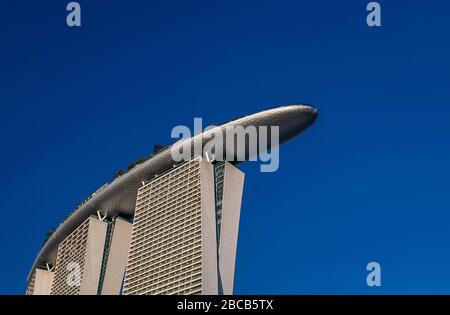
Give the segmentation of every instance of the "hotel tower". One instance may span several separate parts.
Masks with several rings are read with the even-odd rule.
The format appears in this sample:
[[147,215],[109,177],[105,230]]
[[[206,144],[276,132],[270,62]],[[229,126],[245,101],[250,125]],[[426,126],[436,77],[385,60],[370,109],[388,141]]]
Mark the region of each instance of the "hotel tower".
[[[33,295],[102,295],[183,294],[231,295],[233,290],[240,213],[244,186],[244,173],[238,169],[236,161],[217,161],[206,156],[194,156],[188,161],[174,162],[170,151],[186,144],[190,146],[199,141],[204,146],[208,137],[202,138],[206,133],[181,140],[168,147],[162,148],[100,188],[79,205],[50,235],[39,252],[29,274],[26,294]],[[291,105],[268,110],[231,121],[215,128],[223,130],[230,126],[255,127],[259,131],[261,126],[277,126],[279,130],[279,144],[289,140],[309,127],[317,118],[317,109],[307,105]],[[233,151],[237,148],[225,148]]]

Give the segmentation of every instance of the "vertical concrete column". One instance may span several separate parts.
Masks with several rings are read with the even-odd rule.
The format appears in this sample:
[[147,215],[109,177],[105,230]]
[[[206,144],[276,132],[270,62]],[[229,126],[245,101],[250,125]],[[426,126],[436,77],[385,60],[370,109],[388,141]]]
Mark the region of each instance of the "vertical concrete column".
[[245,174],[228,162],[225,164],[224,179],[224,186],[222,204],[222,213],[220,233],[219,258],[219,275],[222,287],[223,294],[228,295],[233,294],[234,276],[236,255],[241,205]]
[[36,268],[35,273],[35,281],[34,286],[33,295],[50,295],[53,280],[54,272],[50,271],[44,269]]
[[130,243],[132,228],[132,224],[118,216],[115,220],[113,233],[108,257],[101,294],[104,295],[118,295],[120,294],[125,272]]
[[213,165],[209,162],[203,159],[202,159],[200,163],[201,199],[202,223],[201,231],[202,235],[202,294],[207,295],[218,295],[217,254],[216,225],[215,211],[214,176]]

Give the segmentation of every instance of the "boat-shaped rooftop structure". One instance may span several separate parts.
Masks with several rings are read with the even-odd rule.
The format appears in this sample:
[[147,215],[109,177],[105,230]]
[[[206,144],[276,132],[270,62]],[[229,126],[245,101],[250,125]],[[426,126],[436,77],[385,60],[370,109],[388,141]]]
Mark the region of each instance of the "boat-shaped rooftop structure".
[[[121,216],[131,218],[135,211],[137,191],[143,183],[163,173],[179,162],[173,160],[171,152],[185,146],[187,142],[193,143],[200,140],[203,146],[211,138],[210,135],[213,129],[176,142],[112,181],[104,185],[91,195],[68,216],[53,233],[45,243],[38,254],[32,267],[30,274],[37,267],[55,263],[58,246],[65,238],[90,216],[98,212],[109,217]],[[317,110],[309,105],[289,105],[262,111],[257,113],[233,120],[216,127],[224,131],[229,127],[241,126],[245,128],[255,126],[259,133],[259,127],[264,126],[268,127],[279,126],[279,144],[284,143],[299,134],[313,124],[317,116]]]

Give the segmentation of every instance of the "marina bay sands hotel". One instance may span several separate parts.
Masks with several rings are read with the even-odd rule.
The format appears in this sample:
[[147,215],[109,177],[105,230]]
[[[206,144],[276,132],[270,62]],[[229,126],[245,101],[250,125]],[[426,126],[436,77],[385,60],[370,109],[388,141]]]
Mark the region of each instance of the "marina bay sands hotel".
[[[241,205],[245,174],[237,168],[239,160],[218,161],[202,154],[181,162],[173,160],[172,151],[186,144],[190,146],[199,141],[203,147],[208,139],[205,132],[183,139],[142,161],[93,193],[69,215],[49,237],[39,252],[29,273],[26,294],[31,295],[96,295],[189,294],[228,295],[233,293],[235,263]],[[308,105],[290,105],[267,110],[237,119],[216,127],[223,131],[229,126],[255,127],[259,138],[262,126],[277,126],[279,131],[279,144],[291,139],[313,124],[317,116],[317,109]],[[235,158],[236,146],[223,148]]]

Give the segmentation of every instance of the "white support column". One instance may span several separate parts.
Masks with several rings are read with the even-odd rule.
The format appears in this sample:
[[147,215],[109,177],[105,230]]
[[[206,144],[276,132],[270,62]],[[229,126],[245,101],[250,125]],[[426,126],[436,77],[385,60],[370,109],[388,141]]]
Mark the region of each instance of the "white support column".
[[53,271],[37,268],[36,267],[35,281],[33,295],[50,295],[53,279],[54,275]]
[[238,235],[241,204],[245,174],[230,163],[225,163],[224,181],[224,185],[222,203],[222,209],[220,235],[219,256],[219,268],[223,294],[228,295],[233,294],[234,276],[236,255]]
[[114,224],[114,228],[110,247],[107,262],[101,294],[104,295],[118,295],[120,294],[124,277],[131,237],[132,227],[131,223],[119,217],[117,217]]

